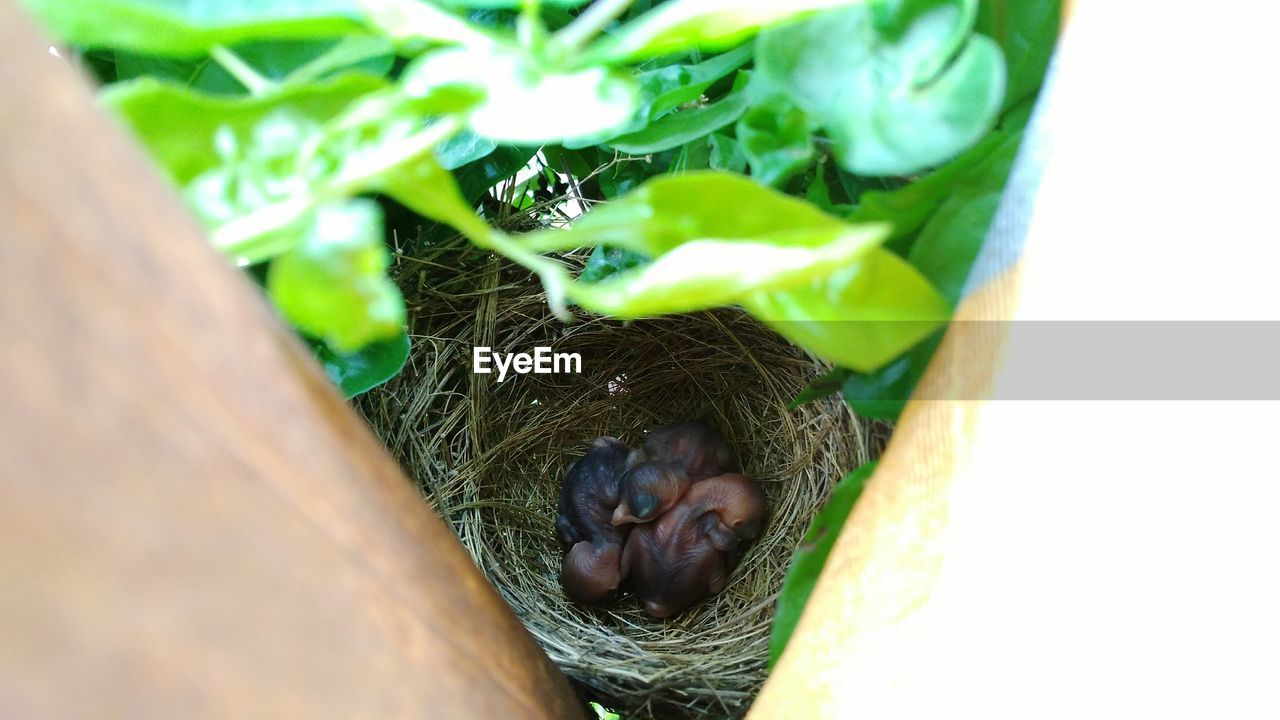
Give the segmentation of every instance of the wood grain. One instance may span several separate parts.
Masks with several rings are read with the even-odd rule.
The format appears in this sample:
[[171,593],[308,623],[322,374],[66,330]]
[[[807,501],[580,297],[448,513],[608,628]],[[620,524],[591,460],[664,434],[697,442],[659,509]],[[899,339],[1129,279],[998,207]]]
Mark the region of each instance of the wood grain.
[[96,108],[86,82],[59,58],[11,1],[0,4],[0,442],[0,717],[571,718],[583,713],[565,678],[553,667],[407,480],[245,279],[207,247],[201,231],[130,140]]

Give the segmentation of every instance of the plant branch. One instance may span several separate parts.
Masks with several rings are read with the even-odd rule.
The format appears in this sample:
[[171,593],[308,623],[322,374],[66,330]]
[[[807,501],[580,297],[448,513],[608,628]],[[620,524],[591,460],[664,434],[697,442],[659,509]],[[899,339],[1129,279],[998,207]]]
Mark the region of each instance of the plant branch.
[[276,88],[277,84],[259,73],[231,50],[218,44],[211,49],[210,54],[213,59],[249,91],[251,95],[257,96],[262,95]]
[[572,22],[557,33],[554,38],[559,45],[567,50],[576,51],[581,49],[628,8],[634,0],[597,0]]

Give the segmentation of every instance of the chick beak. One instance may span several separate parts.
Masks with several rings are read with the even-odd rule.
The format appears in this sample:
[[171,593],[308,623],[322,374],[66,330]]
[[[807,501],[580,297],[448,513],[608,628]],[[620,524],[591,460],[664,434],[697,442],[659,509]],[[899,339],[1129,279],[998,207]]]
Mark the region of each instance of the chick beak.
[[619,505],[615,510],[612,516],[611,523],[613,526],[617,526],[629,523],[637,523],[640,521],[633,516],[625,505]]

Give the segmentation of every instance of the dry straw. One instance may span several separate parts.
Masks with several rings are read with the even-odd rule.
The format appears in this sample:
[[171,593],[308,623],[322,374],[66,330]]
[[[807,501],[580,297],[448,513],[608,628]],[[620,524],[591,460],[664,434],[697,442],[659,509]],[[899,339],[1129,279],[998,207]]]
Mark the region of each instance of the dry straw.
[[[569,326],[551,316],[537,278],[498,259],[452,241],[397,261],[397,272],[410,306],[411,358],[403,375],[360,400],[361,410],[490,579],[543,648],[587,696],[630,717],[736,717],[742,715],[765,678],[768,639],[778,591],[791,554],[835,481],[871,456],[884,438],[857,420],[835,399],[786,410],[787,403],[825,367],[740,311],[726,310],[631,322],[584,318]],[[705,419],[722,432],[741,459],[746,472],[763,484],[770,502],[770,523],[720,595],[666,622],[648,618],[629,597],[601,610],[569,604],[557,581],[562,554],[552,525],[562,469],[597,435],[614,435],[635,446],[650,428],[687,419]],[[582,355],[582,374],[524,375],[498,383],[495,375],[472,375],[471,352],[477,344],[505,352],[545,347]]]

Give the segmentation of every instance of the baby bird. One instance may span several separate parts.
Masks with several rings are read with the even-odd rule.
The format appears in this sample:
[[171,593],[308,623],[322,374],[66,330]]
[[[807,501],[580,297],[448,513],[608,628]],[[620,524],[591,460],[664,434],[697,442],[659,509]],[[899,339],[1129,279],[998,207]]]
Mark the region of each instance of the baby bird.
[[[619,501],[611,519],[613,525],[620,526],[630,523],[642,523],[651,521],[669,510],[684,496],[691,483],[689,475],[680,467],[674,464],[649,461],[642,461],[629,468],[620,479]],[[640,457],[638,451],[631,454],[628,464]]]
[[636,526],[624,547],[620,571],[651,617],[664,618],[676,614],[706,596],[720,592],[747,545],[760,534],[767,510],[763,492],[753,481],[739,474],[724,474],[695,483],[673,508],[654,522]]
[[735,469],[736,463],[727,444],[715,430],[703,422],[688,422],[654,430],[641,448],[632,452],[627,461],[628,472],[622,478],[620,503],[613,516],[613,524],[649,522],[675,505],[693,483]]
[[567,545],[597,537],[613,539],[621,536],[611,523],[613,512],[619,501],[619,480],[626,466],[630,450],[624,443],[613,437],[602,436],[594,439],[584,457],[570,464],[566,471],[559,498],[556,526],[561,541]]
[[630,450],[625,444],[613,437],[599,437],[594,440],[584,457],[570,465],[566,472],[559,499],[556,526],[558,534],[564,544],[571,546],[564,559],[561,580],[568,597],[576,602],[593,603],[606,600],[621,583],[620,562],[622,547],[629,530],[628,526],[616,527],[611,523],[614,510],[618,503],[619,483]]
[[643,460],[676,465],[684,469],[693,483],[707,478],[736,470],[736,462],[728,445],[717,432],[704,422],[696,421],[659,428],[650,433],[641,450],[637,451]]

